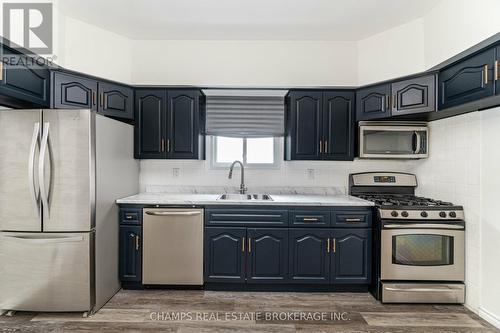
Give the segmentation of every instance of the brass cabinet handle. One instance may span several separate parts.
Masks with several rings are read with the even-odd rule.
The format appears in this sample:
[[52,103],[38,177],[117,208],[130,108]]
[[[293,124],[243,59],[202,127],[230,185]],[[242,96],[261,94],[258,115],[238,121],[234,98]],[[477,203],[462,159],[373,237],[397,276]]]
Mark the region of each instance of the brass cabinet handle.
[[0,60],[0,81],[4,80],[3,79],[3,68],[4,70],[3,66],[4,68],[3,60]]
[[385,110],[389,110],[390,108],[390,97],[389,95],[385,95],[385,100],[386,104],[385,106]]
[[251,239],[252,238],[248,237],[248,253],[251,253],[252,250],[251,245]]
[[138,251],[140,246],[140,238],[137,234],[135,237],[135,247],[136,251]]
[[499,80],[499,61],[497,60],[495,60],[494,69],[494,80],[497,81]]
[[328,153],[328,142],[326,139],[324,142],[324,153]]
[[164,152],[165,150],[165,141],[162,137],[161,142],[161,152]]
[[96,103],[96,92],[94,91],[92,91],[92,103],[95,107]]
[[327,238],[327,253],[330,253],[330,240],[331,239]]
[[320,140],[319,143],[319,148],[320,154],[323,153],[323,149],[322,140]]
[[106,107],[107,105],[107,94],[104,94],[103,92],[104,101],[103,102],[103,106]]
[[484,66],[484,85],[487,85],[489,80],[488,79],[488,64],[487,64],[485,65]]
[[99,104],[102,108],[103,104],[103,94],[101,94],[103,93],[99,94]]
[[242,252],[245,252],[245,237],[242,237]]
[[395,93],[392,97],[392,107],[393,109],[397,109],[397,96]]
[[303,220],[305,222],[314,222],[319,220],[318,218],[308,217],[304,217]]
[[167,152],[170,152],[170,141],[171,140],[167,139]]
[[336,253],[336,240],[337,239],[333,238],[333,253]]
[[361,218],[347,218],[346,217],[345,222],[361,222]]

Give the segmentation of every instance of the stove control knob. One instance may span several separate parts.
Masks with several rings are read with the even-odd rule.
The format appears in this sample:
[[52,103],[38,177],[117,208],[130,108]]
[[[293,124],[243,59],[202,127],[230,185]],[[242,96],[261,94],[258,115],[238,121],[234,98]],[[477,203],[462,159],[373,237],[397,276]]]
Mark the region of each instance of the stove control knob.
[[397,217],[398,216],[398,212],[396,211],[392,211],[391,214],[392,217]]
[[457,214],[456,216],[456,212],[453,211],[449,213],[449,216],[452,218],[456,218]]
[[446,218],[446,212],[442,211],[439,213],[440,218],[441,217],[442,218]]
[[405,218],[409,216],[408,212],[406,211],[404,211],[401,213],[402,217],[406,217]]
[[428,217],[428,213],[425,211],[423,211],[420,213],[421,217],[425,218]]

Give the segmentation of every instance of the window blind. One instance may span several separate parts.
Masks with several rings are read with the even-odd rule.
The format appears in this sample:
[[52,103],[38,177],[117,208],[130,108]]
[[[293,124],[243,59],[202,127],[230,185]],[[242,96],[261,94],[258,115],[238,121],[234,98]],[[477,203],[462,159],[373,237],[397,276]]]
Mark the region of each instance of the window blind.
[[284,135],[284,97],[287,91],[281,90],[228,90],[223,89],[219,90],[208,89],[204,91],[206,98],[206,134],[211,135],[237,137],[272,137]]

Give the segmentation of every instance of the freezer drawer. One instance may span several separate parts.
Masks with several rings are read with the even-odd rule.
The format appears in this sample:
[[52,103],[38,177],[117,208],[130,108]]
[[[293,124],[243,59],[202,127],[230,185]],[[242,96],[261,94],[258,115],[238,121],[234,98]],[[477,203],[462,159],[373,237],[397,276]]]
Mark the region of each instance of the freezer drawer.
[[172,285],[203,285],[203,209],[144,209],[143,218],[143,284]]
[[0,309],[7,310],[32,311],[89,311],[93,306],[94,301],[93,297],[94,283],[92,275],[93,260],[91,252],[94,242],[94,233],[15,233],[5,232],[0,234]]

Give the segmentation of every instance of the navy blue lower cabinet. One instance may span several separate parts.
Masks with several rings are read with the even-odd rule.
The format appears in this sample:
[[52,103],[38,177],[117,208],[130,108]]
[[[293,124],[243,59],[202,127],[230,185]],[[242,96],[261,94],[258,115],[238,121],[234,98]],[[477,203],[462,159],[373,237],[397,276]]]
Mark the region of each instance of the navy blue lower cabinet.
[[204,276],[205,282],[224,282],[245,283],[245,254],[246,242],[246,228],[242,227],[227,228],[223,227],[206,227],[204,231],[205,232],[204,249]]
[[288,229],[284,228],[247,228],[247,246],[246,250],[247,254],[247,283],[279,283],[286,282],[288,277]]
[[119,251],[120,255],[119,262],[119,277],[122,282],[142,282],[142,230],[140,225],[120,225],[119,230]]
[[308,228],[306,229],[289,229],[289,266],[291,283],[326,284],[330,284],[330,256],[329,239],[331,232],[329,229],[324,229]]
[[369,284],[371,276],[371,229],[334,229],[332,232],[331,274],[331,283],[336,284]]

